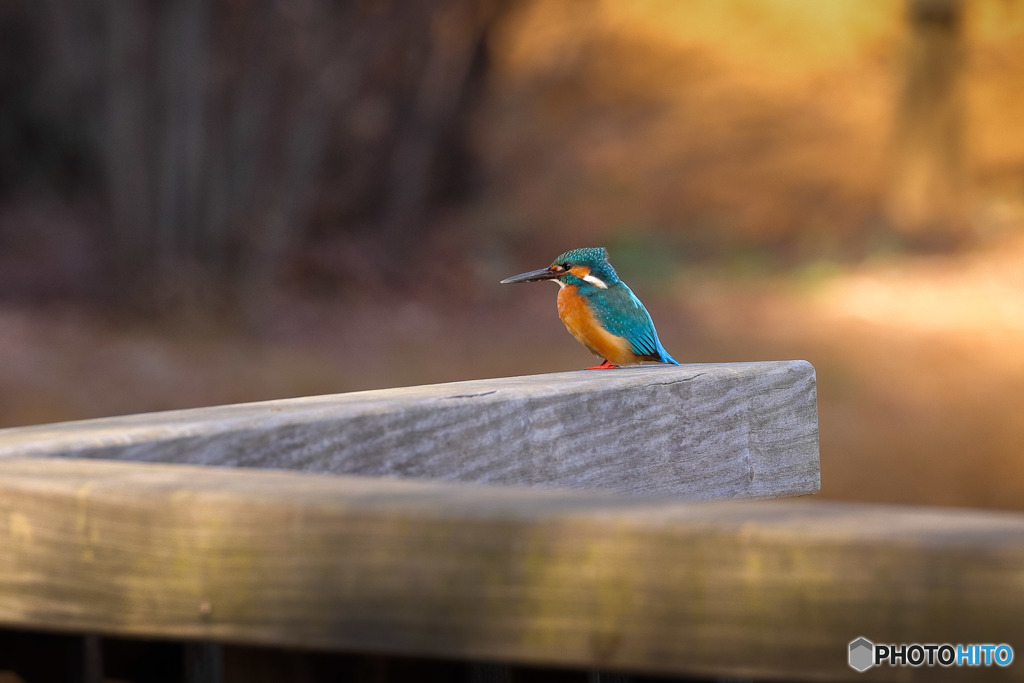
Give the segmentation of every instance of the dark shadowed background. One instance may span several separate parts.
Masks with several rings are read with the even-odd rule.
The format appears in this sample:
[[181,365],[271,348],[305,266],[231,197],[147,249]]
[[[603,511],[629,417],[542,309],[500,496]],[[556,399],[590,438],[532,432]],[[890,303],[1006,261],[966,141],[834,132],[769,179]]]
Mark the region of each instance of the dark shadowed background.
[[620,274],[649,306],[667,350],[683,362],[806,358],[818,367],[823,498],[1024,508],[1024,4],[1019,0],[686,0],[221,1],[12,0],[0,7],[0,426],[321,393],[583,368],[594,360],[561,328],[550,284],[498,286],[501,277],[544,266],[568,247],[606,245]]

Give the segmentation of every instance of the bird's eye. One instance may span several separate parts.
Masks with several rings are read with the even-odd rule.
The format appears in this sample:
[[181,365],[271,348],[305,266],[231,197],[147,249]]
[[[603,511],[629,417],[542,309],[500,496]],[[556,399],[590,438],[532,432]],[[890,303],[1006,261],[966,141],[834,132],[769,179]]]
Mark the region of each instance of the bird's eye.
[[564,264],[560,267],[564,270],[567,271],[570,269],[570,265],[568,264]]

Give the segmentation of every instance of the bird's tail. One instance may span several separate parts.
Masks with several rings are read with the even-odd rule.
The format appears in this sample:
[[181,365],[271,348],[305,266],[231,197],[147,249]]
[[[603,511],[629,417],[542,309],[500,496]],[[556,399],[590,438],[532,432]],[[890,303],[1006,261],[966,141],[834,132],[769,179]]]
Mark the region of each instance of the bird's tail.
[[660,355],[660,362],[668,364],[679,365],[681,364],[673,358],[661,345],[659,340],[658,346],[658,350]]

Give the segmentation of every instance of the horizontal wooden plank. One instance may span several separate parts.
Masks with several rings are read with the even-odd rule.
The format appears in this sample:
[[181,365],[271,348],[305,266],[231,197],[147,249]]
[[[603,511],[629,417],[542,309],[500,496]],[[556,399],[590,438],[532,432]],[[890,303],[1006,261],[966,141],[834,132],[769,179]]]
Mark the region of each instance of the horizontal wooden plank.
[[846,665],[847,643],[861,635],[877,643],[1024,643],[1024,516],[1018,514],[794,501],[685,502],[623,497],[615,494],[314,475],[298,473],[40,458],[0,461],[0,623],[32,627],[370,652],[399,653],[666,673],[841,680],[914,680],[1019,678],[1019,664],[1003,669],[881,668],[859,675]]
[[774,362],[645,367],[610,371],[587,371],[475,381],[168,412],[0,430],[0,456],[46,455],[211,465],[275,468],[384,477],[421,478],[516,485],[607,489],[631,494],[670,494],[693,499],[789,496],[816,492],[820,487],[815,374],[809,362]]

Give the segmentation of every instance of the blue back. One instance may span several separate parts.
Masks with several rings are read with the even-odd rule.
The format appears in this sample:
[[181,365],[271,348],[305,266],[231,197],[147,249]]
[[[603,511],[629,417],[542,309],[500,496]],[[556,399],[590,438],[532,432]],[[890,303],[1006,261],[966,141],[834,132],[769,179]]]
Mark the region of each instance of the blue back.
[[577,287],[578,294],[587,300],[598,322],[611,333],[627,340],[634,354],[644,359],[679,365],[666,351],[660,342],[652,319],[645,307],[624,282],[618,280],[606,289],[600,288],[573,277],[572,279],[583,284]]

